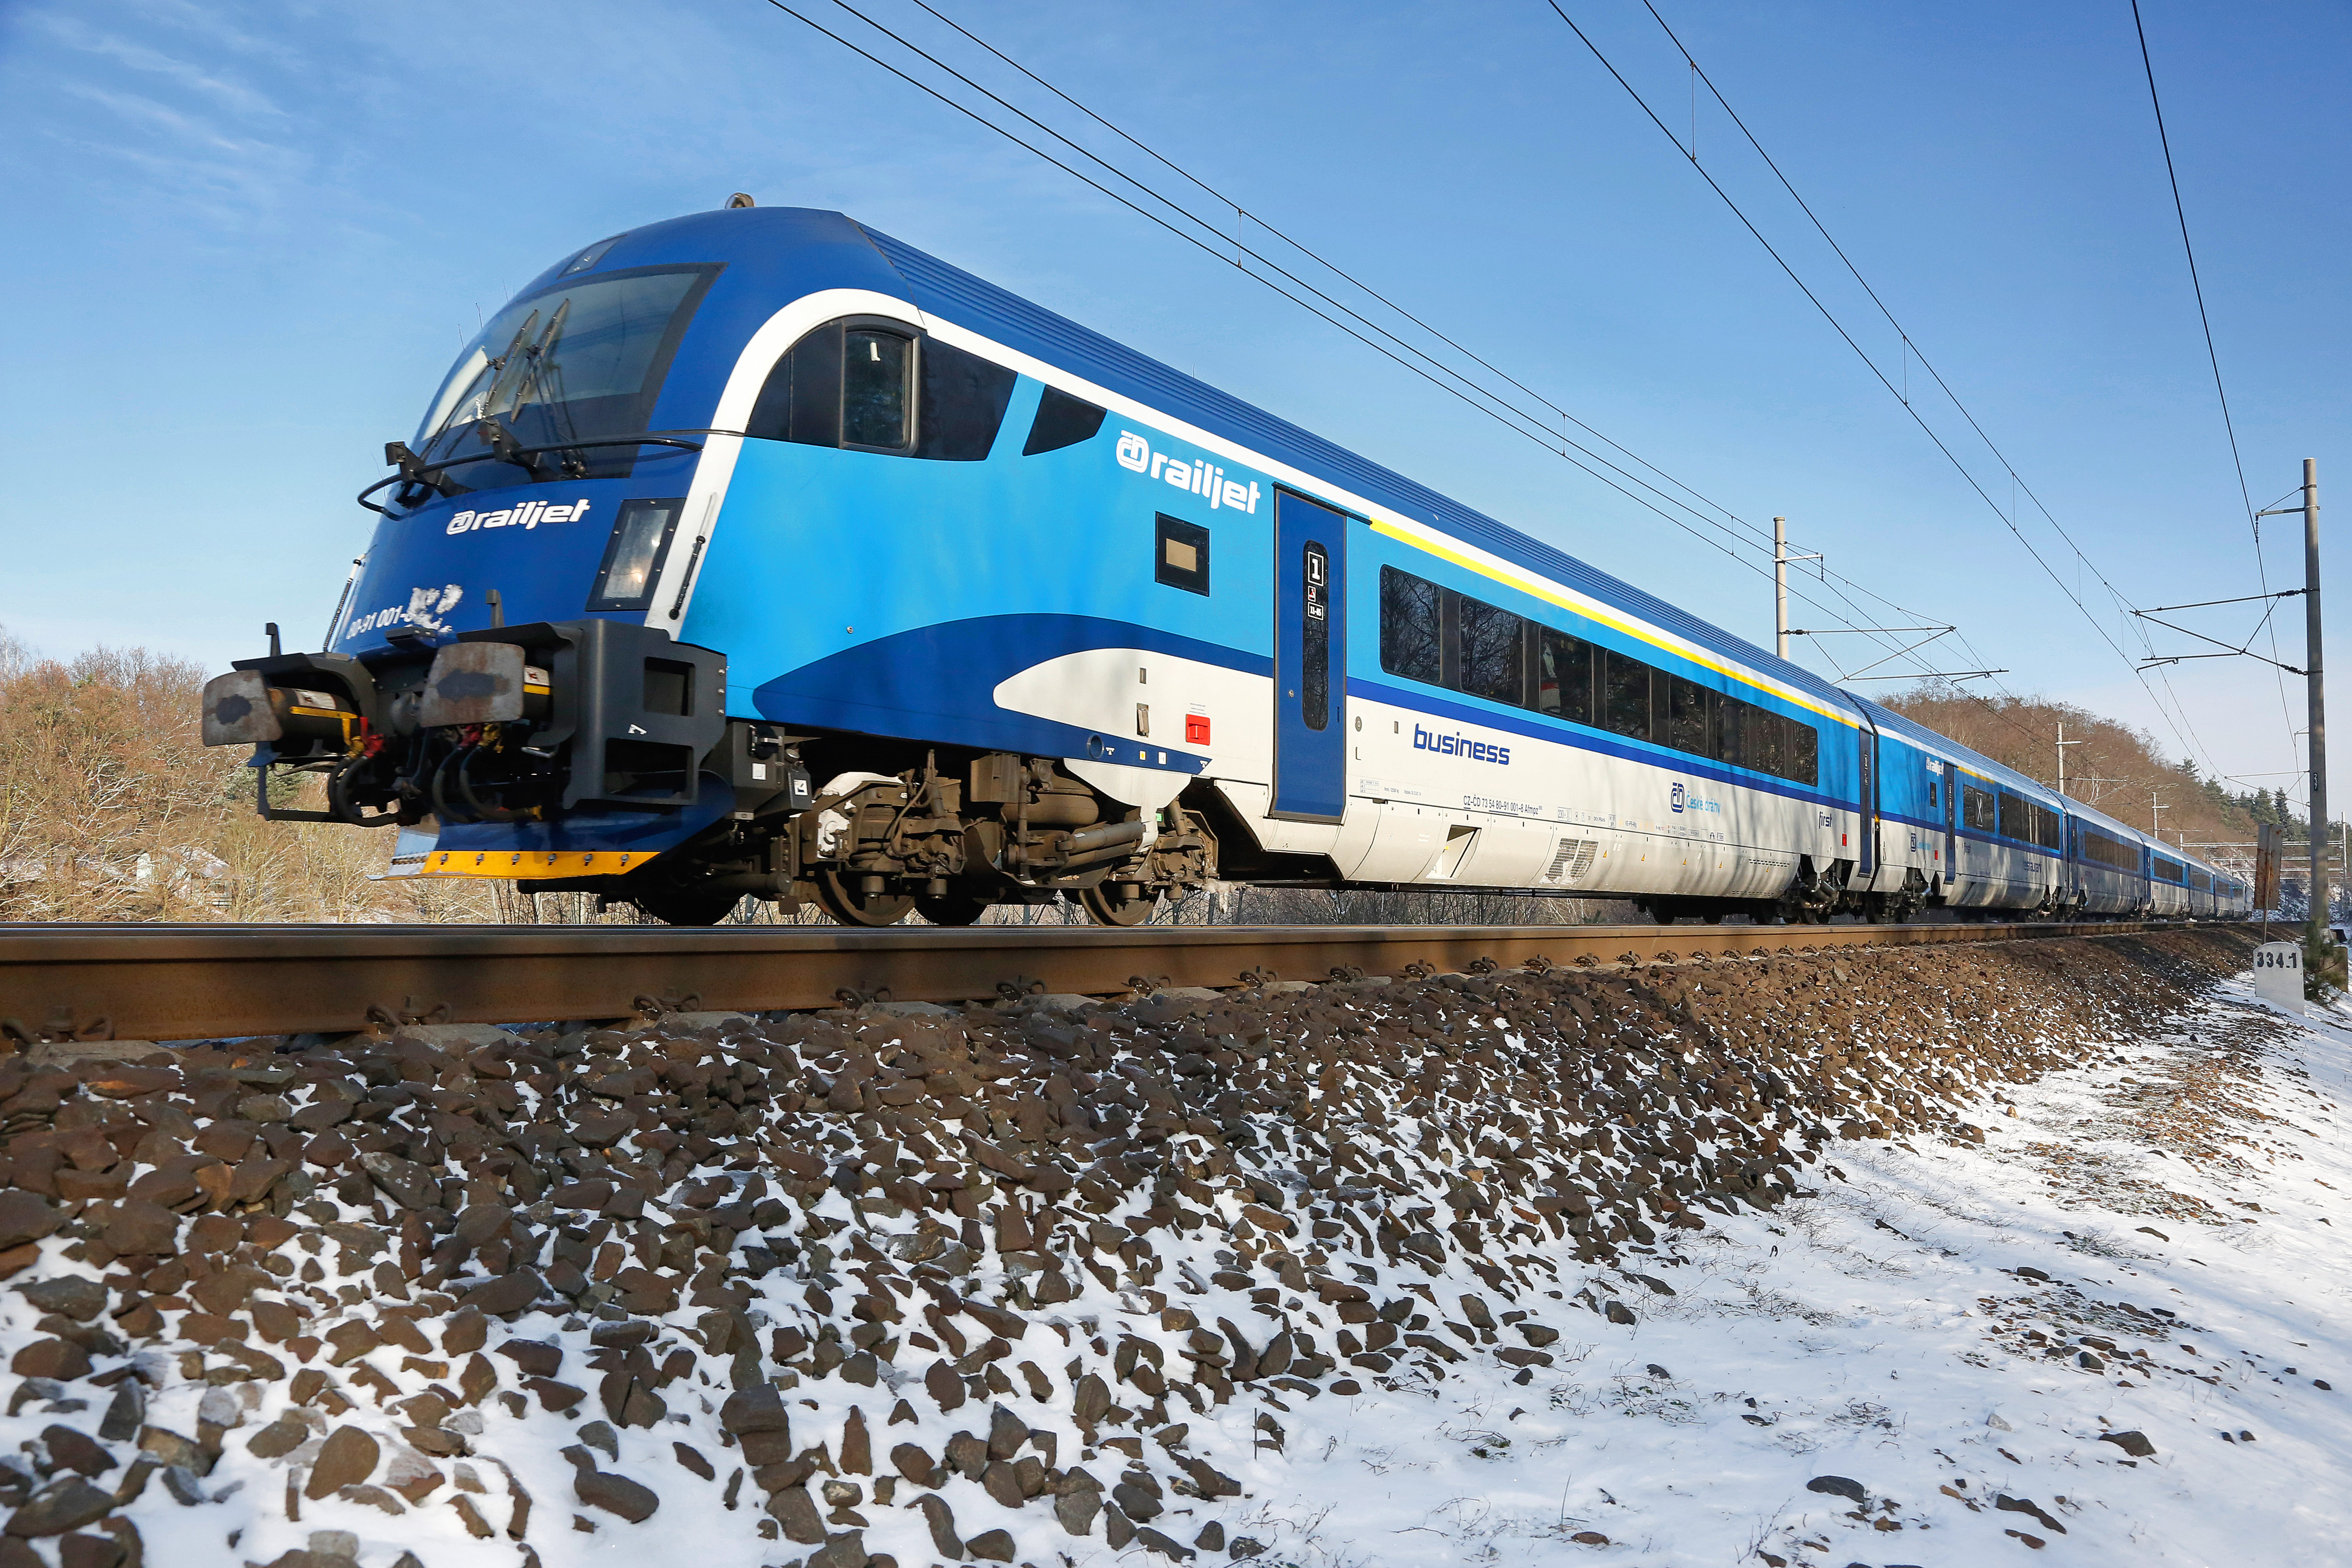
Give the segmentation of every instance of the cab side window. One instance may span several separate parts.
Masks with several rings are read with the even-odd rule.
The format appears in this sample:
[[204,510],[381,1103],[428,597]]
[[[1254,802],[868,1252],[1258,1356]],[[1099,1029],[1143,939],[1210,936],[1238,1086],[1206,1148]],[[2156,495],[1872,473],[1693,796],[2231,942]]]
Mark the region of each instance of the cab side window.
[[903,450],[911,444],[909,384],[913,348],[911,340],[900,334],[876,330],[857,330],[845,332],[842,383],[842,446],[892,451]]
[[1055,451],[1091,439],[1099,430],[1106,416],[1106,410],[1049,386],[1045,388],[1022,454],[1025,457]]
[[989,456],[1017,377],[1013,370],[908,330],[855,319],[825,323],[806,334],[776,363],[755,403],[744,434],[759,438],[951,461],[977,461]]
[[1017,378],[1014,371],[929,337],[919,347],[919,395],[916,457],[938,460],[979,462],[990,455]]
[[844,331],[841,322],[832,322],[813,330],[779,361],[765,383],[746,426],[746,434],[761,438],[836,447],[841,442],[841,382]]

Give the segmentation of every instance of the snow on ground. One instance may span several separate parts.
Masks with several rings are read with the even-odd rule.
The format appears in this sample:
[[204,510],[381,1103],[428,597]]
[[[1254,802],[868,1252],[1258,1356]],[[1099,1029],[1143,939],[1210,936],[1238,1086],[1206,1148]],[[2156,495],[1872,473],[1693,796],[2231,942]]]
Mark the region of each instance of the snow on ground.
[[[1944,1564],[2016,1562],[2300,1565],[2352,1563],[2352,1267],[2333,1221],[2352,1236],[2352,1158],[2342,1137],[2352,1068],[2352,1014],[2288,1022],[2235,983],[2191,1015],[2154,1026],[2137,1049],[2019,1091],[1982,1147],[1840,1144],[1832,1156],[1847,1178],[1769,1215],[1718,1220],[1628,1266],[1672,1289],[1667,1296],[1615,1270],[1589,1271],[1598,1300],[1617,1294],[1638,1310],[1632,1327],[1582,1316],[1584,1342],[1554,1345],[1561,1363],[1520,1385],[1502,1367],[1466,1361],[1427,1396],[1382,1391],[1314,1400],[1286,1415],[1286,1448],[1244,1476],[1256,1515],[1235,1525],[1300,1565],[1518,1563]],[[2153,1452],[2137,1460],[2103,1434],[2143,1433]],[[1853,1481],[1864,1500],[1807,1488],[1819,1477]]]
[[[2289,1021],[2233,982],[2183,1016],[2151,1020],[2139,1044],[1984,1108],[1985,1144],[1841,1142],[1810,1172],[1811,1194],[1628,1249],[1622,1268],[1580,1266],[1560,1247],[1559,1300],[1520,1299],[1564,1335],[1526,1373],[1471,1353],[1430,1384],[1400,1364],[1394,1391],[1366,1376],[1356,1394],[1253,1388],[1226,1405],[1178,1413],[1190,1450],[1239,1480],[1247,1495],[1213,1503],[1173,1494],[1152,1526],[1182,1549],[1215,1521],[1226,1543],[1264,1542],[1257,1563],[1307,1568],[1470,1563],[1951,1565],[2022,1562],[2202,1565],[2352,1563],[2352,1276],[2332,1221],[2352,1227],[2352,1162],[2341,1135],[2352,1063],[2352,1011]],[[588,1518],[572,1495],[571,1425],[482,1402],[482,1440],[535,1500],[529,1544],[509,1540],[509,1479],[493,1459],[452,1465],[453,1490],[478,1498],[484,1539],[441,1500],[393,1519],[346,1499],[287,1500],[305,1454],[267,1462],[233,1444],[203,1488],[220,1508],[188,1509],[155,1484],[131,1509],[154,1568],[265,1563],[343,1529],[366,1568],[496,1563],[537,1568],[642,1562],[646,1535]],[[600,1465],[657,1485],[663,1511],[646,1526],[709,1568],[800,1563],[811,1549],[759,1535],[756,1495],[729,1510],[711,1394],[652,1428],[623,1428]],[[882,1424],[894,1390],[854,1390],[836,1379],[787,1388],[796,1429],[835,1444],[861,1392],[876,1458],[905,1440],[940,1453],[950,1426],[985,1427],[985,1410]],[[975,1482],[942,1486],[966,1531],[1007,1523],[1018,1563],[1078,1568],[1154,1558],[1063,1531],[1045,1506],[992,1515]],[[865,1547],[909,1568],[939,1561],[921,1517],[872,1483]],[[219,1424],[236,1391],[180,1383],[160,1393],[145,1419],[183,1434]],[[1076,1453],[1067,1370],[1039,1353],[1051,1397],[1008,1402]],[[1090,1281],[1048,1321],[1089,1334],[1137,1309]],[[1482,1284],[1453,1268],[1428,1286],[1438,1319]],[[0,1430],[11,1447],[54,1417],[31,1404]],[[707,1483],[668,1457],[681,1440],[719,1463]],[[1123,1462],[1108,1443],[1087,1464],[1108,1481]],[[284,1415],[274,1390],[244,1426]],[[1213,1268],[1209,1236],[1182,1243]],[[1038,1329],[1020,1354],[1057,1350]],[[556,1336],[585,1358],[586,1331]]]

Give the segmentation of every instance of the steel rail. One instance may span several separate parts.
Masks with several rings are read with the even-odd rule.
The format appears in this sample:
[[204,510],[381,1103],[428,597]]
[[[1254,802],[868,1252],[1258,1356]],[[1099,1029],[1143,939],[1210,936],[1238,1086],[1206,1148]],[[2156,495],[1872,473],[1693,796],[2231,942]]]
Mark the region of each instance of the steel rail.
[[1743,953],[2123,935],[2152,929],[2134,921],[2079,923],[1777,926],[1287,927],[832,927],[449,926],[0,924],[0,1021],[20,1037],[169,1040],[357,1031],[401,1021],[491,1022],[621,1018],[651,1009],[810,1009],[869,999],[955,1003],[1039,992],[1108,996],[1163,986],[1234,987],[1273,980],[1323,981],[1337,973],[1394,976],[1414,964],[1443,972]]

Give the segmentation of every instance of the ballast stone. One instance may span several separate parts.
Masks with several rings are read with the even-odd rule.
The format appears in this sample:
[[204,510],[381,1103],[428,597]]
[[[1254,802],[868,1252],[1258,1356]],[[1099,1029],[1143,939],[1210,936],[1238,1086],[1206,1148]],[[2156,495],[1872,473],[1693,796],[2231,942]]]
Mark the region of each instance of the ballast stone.
[[[2043,1071],[2123,994],[2145,1008],[2229,965],[2227,934],[2182,931],[2150,941],[2172,969],[2105,953],[2053,984],[2025,953],[1970,954],[1966,984],[1955,958],[1847,954],[1841,986],[1817,960],[1317,985],[1042,1007],[1044,998],[944,1015],[667,1016],[634,1029],[517,1030],[491,1047],[409,1030],[266,1058],[194,1047],[152,1067],[0,1062],[11,1180],[0,1214],[55,1232],[60,1174],[98,1179],[129,1153],[72,1130],[138,1104],[162,1110],[126,1171],[200,1154],[248,1188],[174,1165],[169,1201],[92,1201],[74,1232],[24,1258],[125,1280],[88,1321],[175,1376],[284,1387],[287,1415],[236,1440],[311,1479],[332,1431],[364,1430],[380,1450],[334,1497],[421,1511],[484,1542],[524,1538],[530,1498],[497,1461],[514,1423],[619,1455],[620,1437],[591,1414],[667,1405],[631,1467],[679,1465],[678,1485],[713,1488],[824,1563],[865,1563],[862,1518],[911,1503],[980,1561],[1034,1500],[1063,1531],[1157,1551],[1211,1550],[1206,1521],[1165,1536],[1173,1491],[1207,1513],[1239,1465],[1200,1415],[1263,1389],[1291,1402],[1475,1359],[1505,1364],[1559,1338],[1534,1286],[1565,1256],[1613,1264],[1624,1241],[1714,1212],[1780,1202],[1842,1120],[1867,1121],[1897,1136],[1941,1135],[1980,1087]],[[1047,1321],[1091,1277],[1120,1290],[1190,1348],[1158,1358],[1061,1341]],[[236,1410],[211,1398],[198,1442],[132,1458],[127,1492],[153,1476],[194,1507]],[[1413,1299],[1370,1286],[1413,1268],[1486,1284],[1460,1310],[1477,1342],[1410,1330]],[[1024,1397],[1079,1418],[1122,1502],[1014,1415]],[[1356,1232],[1339,1216],[1396,1173],[1427,1190],[1433,1213]],[[1375,1260],[1285,1336],[1244,1290],[1343,1286],[1354,1258]],[[991,1413],[938,1459],[882,1432],[965,1405]],[[1434,1128],[1473,1108],[1495,1142],[1422,1148],[1395,1134],[1403,1118]],[[530,1275],[539,1277],[520,1341],[472,1292]],[[1829,1060],[1787,1046],[1859,1007],[1873,1031]],[[425,1173],[412,1208],[380,1188],[362,1155],[403,1160]],[[138,1378],[119,1379],[100,1436],[124,1442],[142,1417]],[[659,1489],[586,1461],[615,1500]],[[798,1434],[784,1419],[804,1393],[833,1415]],[[1225,1297],[1184,1308],[1181,1269]],[[1548,1142],[1552,1121],[1591,1134],[1589,1147]],[[593,1206],[556,1206],[557,1188],[603,1194]],[[283,1348],[296,1335],[325,1342],[300,1363]],[[1175,1139],[1197,1156],[1177,1170],[1160,1157]],[[965,1477],[961,1520],[937,1494]],[[626,1517],[582,1498],[607,1531]],[[1693,1163],[1698,1114],[1712,1163]],[[70,1131],[88,1169],[56,1152]],[[944,1321],[957,1345],[923,1352]],[[152,1300],[196,1300],[174,1320]]]

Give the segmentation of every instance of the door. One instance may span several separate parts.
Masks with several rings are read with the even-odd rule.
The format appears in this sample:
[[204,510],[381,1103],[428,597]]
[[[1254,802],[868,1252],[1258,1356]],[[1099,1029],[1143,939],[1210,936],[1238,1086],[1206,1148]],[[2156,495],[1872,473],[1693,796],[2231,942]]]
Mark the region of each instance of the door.
[[1859,798],[1860,826],[1856,874],[1866,883],[1877,868],[1878,799],[1878,736],[1866,723],[1858,731],[1860,764]]
[[1344,812],[1347,742],[1344,722],[1344,553],[1346,516],[1293,493],[1276,491],[1276,578],[1274,781],[1272,816],[1292,820],[1338,822]]
[[1958,807],[1959,773],[1948,763],[1944,766],[1941,776],[1943,781],[1942,800],[1945,831],[1942,877],[1947,892],[1952,889],[1958,878],[1958,869],[1957,827]]

